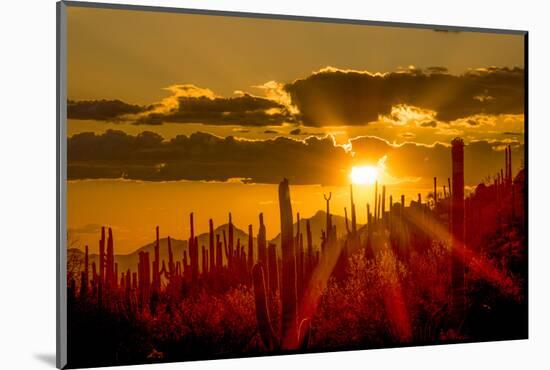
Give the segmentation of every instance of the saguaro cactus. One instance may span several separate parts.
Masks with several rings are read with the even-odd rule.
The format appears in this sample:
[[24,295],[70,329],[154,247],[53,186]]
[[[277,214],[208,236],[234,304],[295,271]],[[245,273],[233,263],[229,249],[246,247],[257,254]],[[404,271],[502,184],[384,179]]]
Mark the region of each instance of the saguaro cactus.
[[[183,268],[184,278],[188,278],[188,277],[190,274],[190,267],[188,263],[188,251],[184,250],[183,253],[183,259],[182,264],[183,262]],[[188,249],[190,245],[191,244],[188,244]]]
[[294,347],[296,343],[297,298],[296,285],[296,263],[295,248],[293,234],[293,217],[288,180],[284,179],[279,185],[279,200],[281,233],[282,265],[282,283],[281,290],[282,312],[282,349],[290,349]]
[[247,267],[249,272],[251,271],[254,263],[253,247],[254,249],[253,242],[253,231],[251,223],[248,228],[248,241],[247,262]]
[[221,271],[223,268],[223,262],[222,245],[219,234],[216,234],[216,269],[217,271]]
[[99,268],[99,280],[100,289],[105,283],[105,229],[103,226],[101,229],[101,238],[99,242],[99,262],[98,260]]
[[325,232],[327,236],[327,238],[330,233],[331,228],[332,229],[331,217],[330,212],[330,202],[332,195],[330,191],[328,196],[327,197],[325,193],[323,196],[326,202],[326,228]]
[[176,267],[174,263],[172,247],[171,246],[171,239],[169,235],[167,239],[168,247],[169,260],[168,264],[169,278],[171,280],[175,277],[176,273]]
[[263,271],[261,264],[256,264],[252,270],[253,283],[255,299],[256,316],[259,332],[262,339],[263,343],[267,350],[272,351],[280,347],[280,343],[273,329],[270,318],[267,301],[268,303],[265,285],[265,281]]
[[198,249],[198,240],[194,233],[194,217],[192,211],[190,214],[190,237],[188,243],[190,264],[191,276],[192,281],[195,282],[198,280],[199,272],[198,257],[199,252]]
[[[126,305],[128,310],[131,311],[132,307],[131,292],[131,274],[130,269],[127,269],[126,273],[124,275],[124,290]],[[121,285],[122,287],[122,283],[121,281]]]
[[259,213],[259,224],[260,222],[257,238],[258,258],[258,262],[262,264],[264,268],[267,267],[267,248],[266,233],[266,229],[263,218],[263,213]]
[[106,277],[107,281],[106,286],[110,289],[116,286],[116,278],[114,268],[114,244],[112,230],[109,226],[108,233],[107,251],[106,262],[106,269],[107,267]]
[[207,271],[207,253],[206,249],[204,245],[202,245],[201,248],[201,270],[203,274]]
[[232,256],[233,258],[234,248],[234,229],[232,221],[232,217],[231,213],[229,213],[228,234],[228,247],[227,251],[228,255],[228,264],[230,269],[232,269],[233,265]]
[[156,293],[160,290],[160,278],[159,274],[160,264],[160,259],[159,255],[160,251],[159,230],[159,226],[156,226],[156,240],[154,250],[153,273],[153,292]]
[[213,272],[215,269],[215,247],[214,232],[213,221],[211,218],[209,221],[209,250],[210,272]]
[[112,281],[112,287],[116,289],[117,287],[118,289],[118,263],[114,263],[114,271]]
[[[308,345],[310,329],[310,320],[306,319],[302,320],[299,329],[294,331],[295,337],[290,338],[282,336],[278,337],[275,332],[271,323],[268,306],[268,299],[265,286],[265,280],[261,264],[256,264],[253,268],[252,272],[255,300],[256,316],[258,325],[258,329],[263,343],[265,347],[268,351],[278,350],[306,349]],[[287,344],[292,342],[292,345]]]
[[272,295],[276,294],[277,290],[279,290],[279,279],[278,264],[276,245],[271,242],[268,246],[268,260],[267,264],[268,274],[268,280],[269,290]]

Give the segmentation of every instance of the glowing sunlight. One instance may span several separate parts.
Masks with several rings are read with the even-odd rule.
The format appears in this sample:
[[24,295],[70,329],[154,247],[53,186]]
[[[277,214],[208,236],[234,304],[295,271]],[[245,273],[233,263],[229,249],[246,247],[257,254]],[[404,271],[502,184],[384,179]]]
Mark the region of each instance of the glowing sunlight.
[[374,166],[354,166],[351,171],[350,178],[353,184],[372,184],[378,179],[379,173],[378,168]]

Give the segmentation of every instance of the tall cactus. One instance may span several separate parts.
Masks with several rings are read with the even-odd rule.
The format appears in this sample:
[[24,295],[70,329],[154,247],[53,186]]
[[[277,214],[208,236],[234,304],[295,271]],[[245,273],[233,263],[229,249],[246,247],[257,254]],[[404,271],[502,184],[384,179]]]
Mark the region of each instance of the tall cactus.
[[[253,269],[253,282],[255,298],[256,315],[260,334],[265,347],[269,350],[294,350],[307,343],[309,336],[309,320],[303,320],[299,331],[297,324],[298,315],[297,308],[296,279],[296,254],[294,242],[292,212],[288,180],[284,179],[279,185],[279,200],[281,227],[282,268],[281,303],[281,334],[279,338],[275,335],[270,319],[267,302],[267,296],[265,286],[265,281],[261,264],[256,264]],[[268,250],[269,260],[274,259],[273,254],[275,246],[270,244]]]
[[207,262],[206,250],[204,245],[202,245],[201,248],[201,270],[203,274],[204,274],[207,269],[206,260]]
[[214,232],[213,221],[211,218],[209,221],[209,255],[210,267],[209,271],[214,273],[215,267],[215,247]]
[[311,330],[310,319],[303,319],[296,333],[296,337],[291,340],[295,343],[290,347],[285,347],[284,343],[284,339],[276,335],[271,322],[268,305],[268,298],[263,271],[263,267],[257,263],[253,268],[252,272],[255,302],[256,316],[259,333],[265,348],[269,351],[287,350],[299,349],[303,350],[307,350]]
[[346,232],[349,234],[351,234],[351,231],[349,225],[348,217],[347,213],[347,209],[348,208],[344,207],[344,212],[345,222]]
[[293,217],[288,179],[284,179],[279,185],[279,200],[281,233],[282,265],[282,284],[281,288],[282,318],[282,349],[289,349],[294,347],[296,338],[297,303],[296,280],[296,261],[293,231]]
[[325,234],[328,236],[332,228],[330,210],[330,202],[332,195],[331,191],[328,196],[325,193],[323,196],[326,202],[326,227]]
[[[188,263],[188,251],[184,250],[183,253],[183,262],[182,260],[183,266],[183,270],[184,278],[187,279],[190,275],[190,267]],[[190,249],[190,244],[188,244],[188,248]]]
[[123,284],[124,289],[125,299],[127,308],[130,312],[132,310],[131,289],[131,274],[130,269],[127,269],[126,273],[124,275],[124,286]]
[[155,293],[159,292],[160,288],[160,279],[159,275],[160,263],[160,256],[159,258],[160,251],[159,230],[159,226],[156,226],[156,240],[154,248],[153,274],[153,292]]
[[105,229],[103,226],[101,229],[101,238],[99,242],[99,262],[98,260],[99,268],[99,293],[101,296],[103,286],[105,283]]
[[234,251],[234,229],[232,221],[232,217],[231,213],[229,213],[228,234],[228,257],[228,264],[230,269],[232,269],[233,262],[232,259]]
[[222,244],[220,240],[220,235],[216,233],[216,271],[221,271],[223,268],[223,259],[222,248]]
[[268,258],[267,263],[268,277],[269,292],[274,296],[279,289],[279,277],[278,262],[277,254],[276,245],[272,243],[269,243],[268,248]]
[[171,245],[171,239],[169,235],[167,239],[168,247],[169,260],[168,264],[169,274],[169,279],[171,280],[175,277],[176,273],[176,267],[174,263],[173,253]]
[[247,262],[247,267],[248,271],[251,271],[254,263],[253,247],[254,249],[253,242],[253,229],[251,223],[248,228],[248,241]]
[[252,270],[253,283],[255,299],[256,317],[261,338],[267,350],[272,351],[279,348],[280,344],[272,326],[268,306],[268,301],[266,292],[263,268],[261,264],[256,264]]
[[196,282],[198,280],[199,272],[198,257],[199,259],[198,253],[199,255],[198,246],[198,240],[194,233],[194,217],[192,211],[190,214],[190,237],[188,243],[189,254],[191,275],[192,282]]
[[258,258],[258,262],[262,264],[266,269],[267,265],[267,248],[266,233],[266,229],[263,218],[263,213],[259,213],[259,224],[260,222],[257,238]]
[[116,284],[116,280],[114,268],[114,244],[112,230],[109,226],[108,231],[107,251],[106,262],[106,269],[107,267],[106,277],[107,281],[106,286],[109,289],[113,288]]
[[373,232],[373,215],[370,210],[370,205],[371,204],[367,203],[367,237],[365,255],[365,259],[369,259],[373,257],[373,248],[372,244]]
[[118,285],[118,263],[114,263],[114,269],[112,281],[112,287],[116,289],[117,287],[118,289],[117,283]]

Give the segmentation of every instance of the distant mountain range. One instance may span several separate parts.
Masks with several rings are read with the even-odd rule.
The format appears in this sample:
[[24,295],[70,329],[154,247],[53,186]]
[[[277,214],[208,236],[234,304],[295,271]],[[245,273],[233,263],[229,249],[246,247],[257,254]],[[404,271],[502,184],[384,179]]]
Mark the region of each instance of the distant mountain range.
[[[154,255],[155,240],[152,242],[135,250],[131,253],[127,254],[115,254],[115,261],[118,265],[118,273],[124,272],[129,269],[133,272],[137,272],[137,266],[140,252],[149,252],[151,260]],[[313,216],[309,218],[314,249],[318,249],[321,243],[321,231],[325,229],[326,221],[326,212],[320,210]],[[188,247],[188,241],[171,238],[171,245],[175,261],[182,261],[184,253]],[[338,238],[342,236],[346,233],[345,218],[341,216],[332,215],[332,223],[336,226]],[[247,251],[248,239],[248,233],[234,226],[234,240],[235,246],[239,238],[241,245],[245,245],[245,251]],[[159,252],[161,261],[168,262],[168,238],[163,238],[159,239],[160,245]],[[209,244],[209,233],[203,233],[198,236],[199,254],[199,267],[201,264],[201,255],[200,248],[204,245],[208,250]],[[68,250],[68,258],[73,257],[79,259],[84,257],[84,252],[77,248],[72,248]],[[215,228],[214,234],[220,234],[220,239],[223,244],[223,230],[228,234],[228,223]],[[304,247],[306,243],[306,227],[307,219],[301,217],[300,222],[300,229],[304,236]],[[89,259],[90,267],[93,261],[98,267],[99,254],[89,254]],[[278,254],[280,257],[280,233],[276,237],[267,242],[277,244]],[[257,253],[257,247],[256,238],[257,230],[254,230],[254,253]],[[297,224],[295,221],[294,226],[295,233],[297,229]],[[115,241],[115,253],[116,251],[116,239]],[[362,226],[358,224],[358,228]]]

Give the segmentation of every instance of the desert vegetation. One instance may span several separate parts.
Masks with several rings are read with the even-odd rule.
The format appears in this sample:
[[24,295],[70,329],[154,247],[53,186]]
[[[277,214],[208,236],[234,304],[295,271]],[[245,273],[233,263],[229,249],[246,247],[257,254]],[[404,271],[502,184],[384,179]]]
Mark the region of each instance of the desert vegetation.
[[[386,187],[376,182],[373,203],[355,204],[351,185],[349,206],[345,210],[345,231],[338,233],[330,208],[331,194],[325,194],[323,211],[318,214],[325,221],[321,235],[313,235],[311,219],[302,219],[292,207],[290,182],[284,178],[279,185],[280,236],[276,242],[267,240],[263,215],[259,214],[259,229],[242,231],[235,227],[230,212],[226,224],[217,228],[210,218],[207,238],[194,234],[194,213],[189,214],[190,233],[184,246],[176,250],[171,237],[161,238],[161,225],[157,226],[153,252],[139,251],[136,265],[120,270],[115,253],[115,236],[110,228],[102,228],[99,238],[99,255],[92,259],[87,246],[82,254],[68,253],[69,363],[72,367],[206,359],[258,355],[525,338],[527,334],[527,253],[525,235],[525,175],[523,169],[513,175],[511,149],[506,147],[503,170],[480,184],[468,196],[464,194],[463,142],[455,138],[452,147],[452,177],[439,187],[435,177],[433,191],[416,199],[386,193]],[[369,221],[364,225],[357,224],[357,207],[366,207]]]

